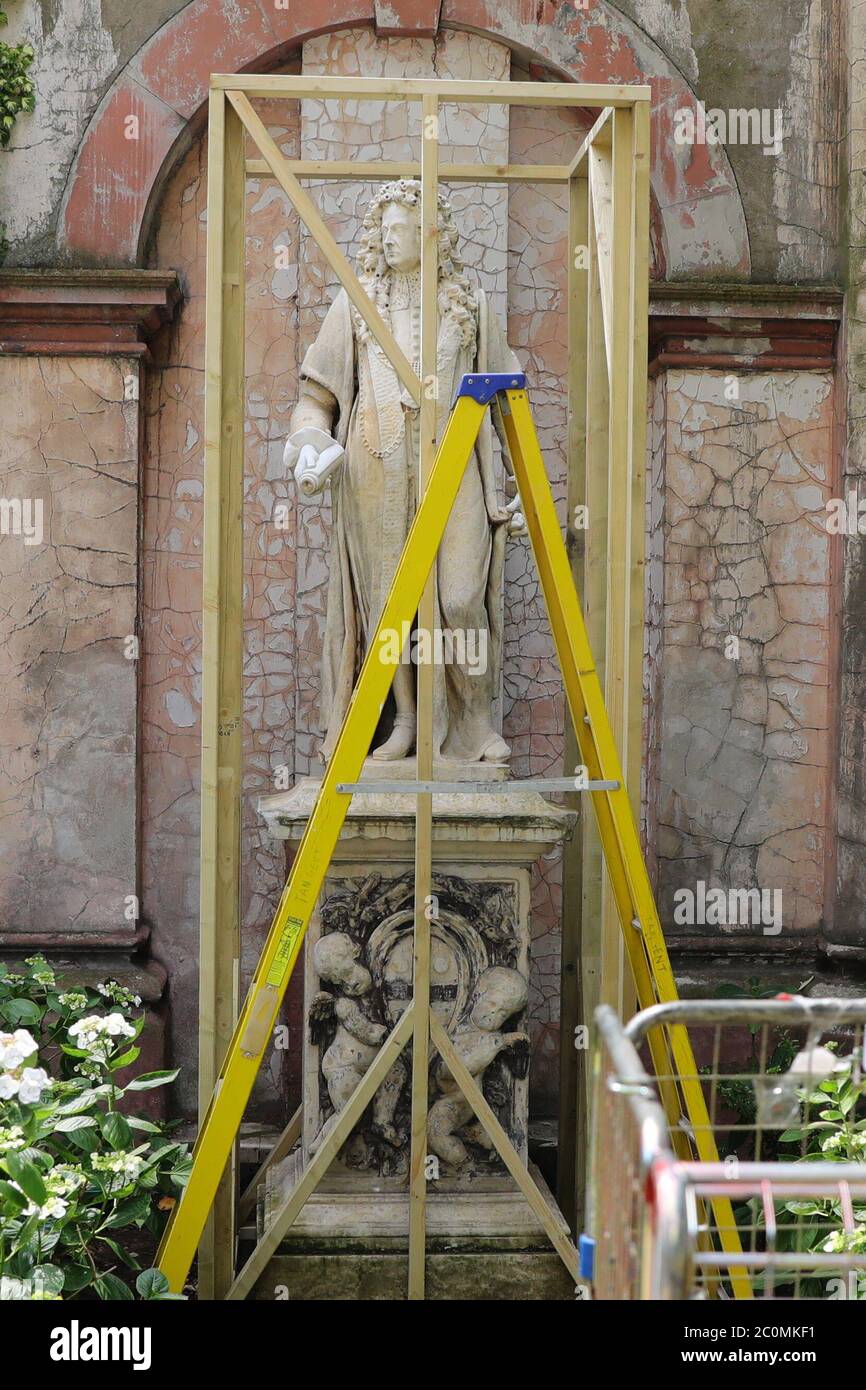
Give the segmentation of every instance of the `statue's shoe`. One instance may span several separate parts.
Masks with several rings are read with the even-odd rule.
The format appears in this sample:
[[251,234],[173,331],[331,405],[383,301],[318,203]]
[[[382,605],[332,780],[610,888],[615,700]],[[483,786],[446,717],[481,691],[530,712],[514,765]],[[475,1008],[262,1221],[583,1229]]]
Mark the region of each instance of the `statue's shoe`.
[[415,746],[416,718],[414,714],[396,714],[392,732],[386,742],[371,752],[370,757],[375,760],[388,761],[399,761],[408,756]]
[[511,751],[509,745],[497,734],[493,732],[481,752],[479,760],[494,763],[506,762],[510,757]]

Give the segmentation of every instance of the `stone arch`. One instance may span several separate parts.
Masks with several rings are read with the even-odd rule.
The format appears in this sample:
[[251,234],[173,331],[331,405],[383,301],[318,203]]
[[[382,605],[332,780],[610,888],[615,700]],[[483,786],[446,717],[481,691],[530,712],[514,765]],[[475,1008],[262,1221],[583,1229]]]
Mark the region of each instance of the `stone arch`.
[[478,32],[508,45],[526,61],[544,67],[563,80],[587,82],[648,82],[653,88],[653,148],[652,185],[664,263],[670,277],[705,274],[747,277],[750,269],[748,237],[740,196],[723,146],[677,146],[671,137],[675,110],[696,105],[696,96],[674,64],[636,24],[604,0],[585,11],[546,0],[354,0],[318,0],[309,7],[278,9],[263,0],[194,0],[157,31],[118,76],[92,118],[71,169],[61,205],[59,236],[61,254],[78,264],[139,265],[162,182],[203,121],[211,71],[266,71],[280,64],[306,39],[341,28],[374,26],[379,33],[426,36],[448,27]]

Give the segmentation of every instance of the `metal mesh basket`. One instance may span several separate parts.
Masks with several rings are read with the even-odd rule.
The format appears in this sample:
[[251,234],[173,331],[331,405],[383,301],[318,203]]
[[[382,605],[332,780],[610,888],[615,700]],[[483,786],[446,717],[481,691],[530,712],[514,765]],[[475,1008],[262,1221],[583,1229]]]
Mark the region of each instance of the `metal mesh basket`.
[[[591,1192],[592,1230],[596,1240],[595,1294],[605,1298],[671,1297],[866,1298],[866,1069],[863,1062],[866,1001],[784,997],[773,1000],[678,1001],[644,1010],[624,1028],[610,1009],[600,1008]],[[670,1056],[669,1029],[686,1025],[697,1062],[691,1078],[673,1070],[649,1078],[638,1053],[655,1030],[663,1034],[664,1055]],[[684,1090],[700,1087],[707,1118],[696,1123],[685,1118]],[[698,1144],[706,1156],[708,1135],[713,1139],[719,1162],[701,1161]],[[655,1097],[665,1097],[672,1124]]]

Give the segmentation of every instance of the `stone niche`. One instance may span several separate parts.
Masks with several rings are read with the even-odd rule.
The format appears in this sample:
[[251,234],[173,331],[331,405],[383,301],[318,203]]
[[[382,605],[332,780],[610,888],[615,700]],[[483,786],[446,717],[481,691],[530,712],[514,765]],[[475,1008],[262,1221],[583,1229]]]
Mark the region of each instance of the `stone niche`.
[[[575,815],[531,792],[506,790],[504,766],[443,764],[435,772],[441,780],[489,780],[491,792],[436,794],[433,799],[433,859],[431,919],[431,1006],[469,1066],[520,1156],[527,1162],[529,1051],[526,1027],[530,941],[530,873],[533,863],[571,834]],[[295,1152],[274,1168],[260,1203],[260,1221],[265,1229],[325,1134],[342,1094],[346,1099],[412,997],[415,797],[411,794],[374,792],[355,796],[306,940],[303,1138]],[[366,1250],[405,1250],[407,1235],[411,1043],[292,1227],[286,1251],[320,1249],[323,1240]],[[544,1279],[559,1285],[558,1262],[501,1159],[454,1090],[454,1084],[431,1047],[428,1141],[427,1229],[431,1244],[482,1240],[485,1248],[544,1252]],[[320,782],[308,777],[289,792],[265,798],[259,805],[271,834],[297,845],[311,812]],[[399,763],[366,762],[361,778],[413,779],[416,765],[411,758]]]

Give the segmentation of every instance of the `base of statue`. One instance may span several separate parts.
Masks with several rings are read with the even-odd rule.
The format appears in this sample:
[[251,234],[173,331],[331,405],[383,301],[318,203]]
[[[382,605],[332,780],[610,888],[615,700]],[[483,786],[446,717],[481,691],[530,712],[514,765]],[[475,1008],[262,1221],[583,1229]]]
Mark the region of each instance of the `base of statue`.
[[[405,1300],[408,1271],[408,1195],[395,1193],[333,1194],[317,1191],[311,1196],[250,1294],[252,1300]],[[575,1297],[574,1284],[525,1202],[514,1194],[468,1191],[446,1194],[429,1191],[426,1206],[426,1298],[434,1300],[567,1300]],[[303,1169],[301,1149],[273,1169],[261,1191],[258,1215],[258,1238],[266,1231],[275,1211],[288,1196]],[[530,1163],[530,1173],[563,1232],[567,1228],[539,1170]]]
[[[435,766],[436,780],[491,782],[490,792],[442,792],[433,796],[431,923],[431,1008],[463,1057],[521,1158],[527,1163],[529,1036],[530,874],[535,860],[552,851],[572,832],[576,815],[532,791],[508,792],[506,766],[442,761]],[[260,1208],[265,1223],[317,1148],[328,1125],[376,1054],[373,1043],[388,1032],[411,1001],[413,967],[415,794],[392,791],[355,795],[306,939],[303,1134],[299,1149],[273,1171]],[[291,1241],[393,1241],[396,1260],[407,1233],[411,1043],[292,1227]],[[487,1136],[461,1101],[431,1048],[427,1223],[430,1240],[501,1242],[514,1253],[550,1250],[540,1228]],[[306,777],[289,791],[262,799],[259,808],[272,835],[297,846],[315,802],[320,780]],[[411,781],[417,777],[414,758],[395,763],[367,759],[361,780]]]

